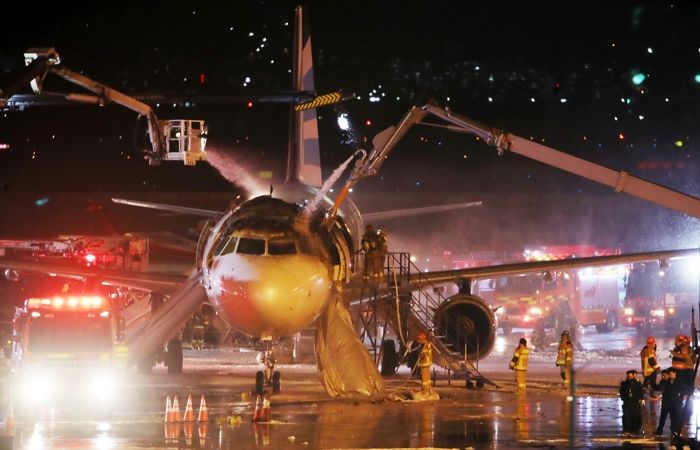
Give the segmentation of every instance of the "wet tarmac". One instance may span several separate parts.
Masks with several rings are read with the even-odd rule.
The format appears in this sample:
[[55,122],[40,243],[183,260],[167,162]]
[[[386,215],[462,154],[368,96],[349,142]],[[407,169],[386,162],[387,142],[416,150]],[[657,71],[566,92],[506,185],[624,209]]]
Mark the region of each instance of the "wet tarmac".
[[[561,388],[551,354],[533,355],[526,393],[517,393],[511,372],[505,368],[519,333],[502,339],[504,348],[480,364],[481,371],[499,386],[466,389],[464,379],[448,379],[447,374],[438,371],[435,389],[442,397],[440,401],[422,403],[406,401],[409,391],[420,388],[405,367],[387,381],[387,390],[395,399],[375,402],[364,399],[329,400],[317,379],[315,366],[311,364],[280,365],[283,376],[282,393],[272,397],[270,423],[254,423],[255,398],[246,397],[253,385],[256,369],[254,354],[230,349],[196,351],[186,351],[185,374],[169,376],[163,368],[157,368],[152,375],[140,375],[133,371],[117,402],[113,403],[110,412],[97,415],[94,408],[71,404],[41,409],[32,421],[16,417],[14,439],[2,441],[6,448],[25,449],[87,448],[94,449],[156,449],[197,448],[201,449],[386,448],[669,448],[669,436],[657,440],[650,436],[657,421],[659,401],[648,401],[644,409],[645,437],[621,437],[621,406],[616,392],[626,368],[639,365],[637,338],[627,331],[583,339],[584,343],[606,340],[622,347],[607,354],[594,350],[577,355],[582,362],[576,373],[577,388],[574,394]],[[166,397],[178,395],[181,412],[190,393],[197,416],[201,395],[205,396],[210,419],[207,423],[164,424]],[[4,394],[0,401],[0,418],[4,422],[8,399]],[[694,436],[699,420],[694,414],[689,420],[689,432]],[[629,339],[634,343],[626,353],[622,348]]]

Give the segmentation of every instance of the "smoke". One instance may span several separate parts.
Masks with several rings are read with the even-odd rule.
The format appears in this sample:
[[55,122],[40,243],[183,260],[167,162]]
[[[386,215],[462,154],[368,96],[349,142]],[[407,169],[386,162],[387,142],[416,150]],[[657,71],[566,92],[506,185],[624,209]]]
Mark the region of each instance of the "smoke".
[[230,154],[220,149],[208,146],[206,159],[222,176],[234,185],[245,190],[245,194],[249,197],[265,194],[268,192],[268,188],[252,173],[250,168]]

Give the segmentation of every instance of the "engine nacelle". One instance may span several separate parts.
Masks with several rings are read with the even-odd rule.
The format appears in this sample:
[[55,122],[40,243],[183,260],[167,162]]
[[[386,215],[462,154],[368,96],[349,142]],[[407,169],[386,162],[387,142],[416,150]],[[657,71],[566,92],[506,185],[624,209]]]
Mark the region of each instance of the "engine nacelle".
[[488,355],[495,344],[496,326],[495,316],[489,305],[481,298],[475,295],[457,294],[444,301],[435,312],[434,319],[435,335],[446,336],[446,340],[454,344],[456,352],[464,354],[466,345],[467,359],[472,360],[482,359]]

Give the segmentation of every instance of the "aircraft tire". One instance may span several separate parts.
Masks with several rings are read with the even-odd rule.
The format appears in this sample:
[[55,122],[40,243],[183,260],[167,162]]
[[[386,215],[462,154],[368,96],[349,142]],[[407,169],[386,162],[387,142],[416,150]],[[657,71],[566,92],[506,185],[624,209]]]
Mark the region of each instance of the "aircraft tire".
[[263,371],[257,371],[256,374],[256,378],[255,391],[257,395],[263,395],[264,393],[264,375]]
[[166,364],[168,368],[168,374],[178,374],[182,373],[183,367],[183,357],[182,342],[179,338],[174,338],[169,341],[167,350],[166,359]]
[[396,350],[395,342],[392,340],[384,340],[382,343],[381,373],[384,376],[390,376],[395,374],[398,368],[399,364],[399,356]]
[[281,390],[281,374],[278,370],[273,373],[272,379],[272,383],[273,393],[278,394]]

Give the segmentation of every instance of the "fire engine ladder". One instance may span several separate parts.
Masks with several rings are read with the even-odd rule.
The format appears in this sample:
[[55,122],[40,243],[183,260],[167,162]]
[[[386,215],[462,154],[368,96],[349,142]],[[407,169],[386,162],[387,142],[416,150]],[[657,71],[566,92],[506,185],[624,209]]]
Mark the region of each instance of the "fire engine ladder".
[[[460,348],[459,342],[468,342],[459,325],[460,317],[447,317],[445,327],[455,332],[445,333],[434,324],[433,318],[436,310],[445,299],[437,288],[426,280],[421,283],[413,284],[409,282],[410,272],[420,273],[419,269],[410,261],[410,254],[404,252],[387,254],[383,270],[384,282],[370,284],[368,295],[359,305],[359,316],[361,324],[360,338],[369,340],[373,350],[373,354],[377,363],[381,358],[381,344],[384,340],[388,325],[394,330],[397,336],[402,334],[407,341],[420,330],[433,330],[437,333],[433,338],[434,351],[433,356],[433,363],[453,373],[463,373],[468,381],[472,380],[496,386],[478,371],[478,356],[475,361],[466,358],[467,353],[478,353],[478,349]],[[436,295],[430,295],[429,290],[433,291]],[[427,284],[428,288],[420,287]],[[398,303],[399,315],[396,310]]]

